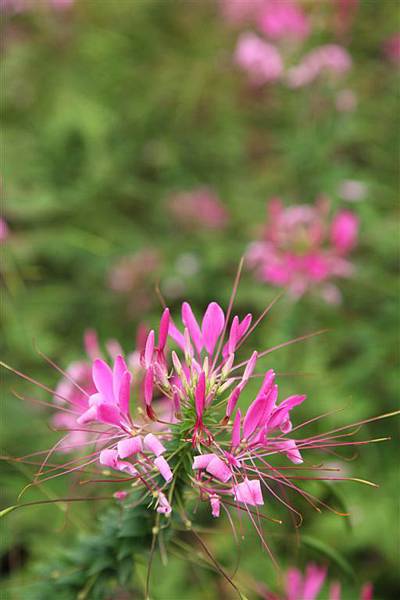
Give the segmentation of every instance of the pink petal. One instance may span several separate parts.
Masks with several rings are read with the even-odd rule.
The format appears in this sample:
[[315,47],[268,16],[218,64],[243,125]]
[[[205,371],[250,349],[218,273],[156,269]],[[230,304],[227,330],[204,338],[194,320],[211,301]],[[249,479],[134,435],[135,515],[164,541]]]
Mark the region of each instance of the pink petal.
[[239,323],[239,319],[236,315],[233,319],[230,331],[228,345],[228,354],[231,354],[235,352],[236,346],[238,339],[239,335],[238,333]]
[[241,437],[240,438],[241,417],[241,413],[240,409],[239,409],[236,414],[232,429],[232,433],[231,444],[232,448],[237,448],[235,447],[239,446]]
[[147,370],[150,366],[152,362],[153,358],[155,341],[155,337],[154,330],[151,330],[148,335],[144,352],[144,365]]
[[290,568],[287,572],[286,577],[286,588],[287,600],[297,600],[302,597],[303,582],[303,578],[301,573],[298,569],[294,568]]
[[207,472],[208,472],[216,478],[224,483],[228,481],[232,476],[232,472],[230,468],[226,465],[227,464],[215,455],[208,464],[206,468]]
[[120,410],[123,415],[128,417],[130,413],[130,391],[132,379],[132,375],[129,371],[125,371],[121,379],[119,390],[119,404]]
[[169,329],[170,315],[169,309],[165,308],[160,321],[159,333],[158,344],[158,348],[161,352],[164,349],[167,339]]
[[247,363],[242,379],[243,382],[247,382],[248,380],[251,376],[253,372],[257,362],[257,355],[258,357],[257,351],[254,351],[251,356]]
[[77,418],[77,422],[80,426],[81,425],[92,422],[97,420],[97,410],[96,406],[90,406],[88,409]]
[[213,494],[210,498],[210,502],[212,511],[212,516],[217,519],[220,515],[220,500],[218,496]]
[[106,424],[120,426],[121,422],[121,417],[120,412],[116,406],[106,403],[104,403],[97,406],[97,417],[99,421]]
[[191,338],[192,339],[198,353],[200,354],[203,347],[203,339],[201,331],[196,319],[193,313],[190,305],[186,301],[182,305],[182,321],[184,325],[188,330]]
[[301,464],[303,461],[300,452],[297,447],[295,440],[285,440],[277,442],[273,445],[277,450],[285,453],[288,459],[295,464]]
[[142,441],[140,435],[135,437],[129,438],[121,440],[117,445],[118,454],[121,459],[127,458],[137,453],[142,451]]
[[118,454],[117,450],[113,449],[105,449],[100,452],[99,459],[100,464],[115,469],[118,461]]
[[175,325],[172,320],[170,320],[168,334],[169,332],[169,335],[176,343],[183,351],[185,347],[185,342],[183,334],[179,331]]
[[206,469],[206,468],[211,460],[215,457],[215,454],[209,453],[211,454],[205,454],[199,455],[194,457],[192,467],[193,470],[200,469]]
[[153,371],[152,367],[149,367],[146,372],[144,379],[144,397],[146,406],[150,406],[152,401],[153,396],[153,392],[154,380]]
[[264,503],[262,495],[260,481],[258,480],[250,480],[246,477],[243,482],[239,484],[233,486],[234,499],[238,502],[253,506],[259,505],[263,505]]
[[265,420],[270,410],[271,405],[273,405],[276,399],[277,391],[277,386],[269,388],[269,393],[257,396],[248,409],[243,424],[243,435],[247,440],[251,436],[258,426],[265,424]]
[[249,312],[239,324],[238,331],[238,339],[240,340],[246,333],[250,326],[252,320],[252,316]]
[[145,448],[149,450],[155,454],[157,457],[166,451],[166,449],[163,445],[157,438],[156,436],[150,433],[151,434],[147,434],[144,438],[144,444]]
[[226,412],[226,417],[230,417],[235,408],[243,388],[243,387],[240,383],[232,392],[229,398],[227,405]]
[[201,372],[196,388],[195,393],[195,405],[196,413],[199,418],[202,416],[205,404],[205,373]]
[[167,482],[171,481],[173,477],[173,474],[166,460],[161,456],[157,456],[159,457],[154,460],[154,463],[157,468],[158,469],[165,480]]
[[361,591],[360,600],[373,600],[373,587],[371,583],[367,583],[362,587]]
[[306,395],[294,395],[289,397],[285,400],[273,411],[271,416],[268,422],[268,429],[272,430],[272,429],[280,427],[286,433],[290,432],[291,426],[287,427],[289,418],[289,413],[291,409],[300,404],[306,399]]
[[92,371],[92,375],[96,388],[103,396],[105,401],[112,403],[114,402],[113,387],[113,376],[112,371],[106,362],[100,359],[96,359],[93,364]]
[[207,308],[202,323],[202,333],[205,347],[209,355],[213,353],[217,341],[223,330],[225,321],[224,313],[221,307],[216,302],[211,302]]
[[319,593],[325,580],[327,571],[325,567],[320,567],[312,563],[307,566],[304,578],[303,589],[303,597],[309,600],[315,600]]
[[122,377],[124,373],[128,370],[128,368],[123,357],[119,355],[115,360],[113,370],[113,396],[116,401],[119,397],[119,393],[121,382]]

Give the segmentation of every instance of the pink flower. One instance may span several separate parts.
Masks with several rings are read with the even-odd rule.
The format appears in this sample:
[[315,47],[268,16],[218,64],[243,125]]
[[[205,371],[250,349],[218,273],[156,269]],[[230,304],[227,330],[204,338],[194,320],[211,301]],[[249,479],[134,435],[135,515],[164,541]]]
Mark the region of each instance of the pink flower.
[[396,65],[400,65],[400,33],[396,33],[387,39],[384,44],[384,51],[385,55],[389,61]]
[[272,199],[268,207],[269,220],[265,229],[264,239],[251,244],[247,252],[248,265],[253,268],[260,279],[279,287],[287,288],[293,297],[301,297],[309,288],[318,287],[323,297],[336,301],[338,297],[337,288],[333,289],[330,280],[339,277],[349,277],[352,273],[352,266],[345,258],[356,244],[358,225],[358,218],[348,211],[340,211],[334,218],[331,225],[330,237],[328,237],[329,225],[326,205],[320,202],[314,206],[302,205],[285,208],[278,199]]
[[309,84],[319,76],[324,73],[329,73],[337,77],[342,76],[348,72],[351,67],[352,63],[351,57],[345,48],[335,44],[328,44],[314,49],[304,56],[301,62],[296,66],[290,68],[287,74],[287,81],[289,86],[293,88],[301,87]]
[[[332,583],[330,587],[328,596],[320,594],[327,576],[327,569],[310,562],[306,568],[304,576],[301,571],[295,568],[288,569],[285,580],[285,593],[282,595],[271,594],[268,590],[262,592],[266,600],[316,600],[319,598],[321,600],[341,600],[341,588],[340,583],[336,582]],[[360,600],[372,600],[373,589],[370,583],[363,586],[360,595]]]
[[250,480],[246,477],[242,482],[233,486],[234,499],[236,501],[250,506],[263,505],[264,503],[262,495],[260,482],[258,479]]
[[258,16],[258,24],[261,31],[269,37],[275,40],[290,38],[302,40],[308,36],[310,32],[310,25],[306,16],[300,6],[290,0],[280,1],[282,0],[268,0]]
[[356,245],[359,225],[358,219],[352,212],[345,210],[338,212],[334,218],[331,227],[331,239],[332,243],[340,253],[346,254]]
[[264,41],[254,33],[244,33],[239,37],[234,55],[234,60],[239,67],[246,71],[251,83],[257,86],[261,86],[267,83],[275,81],[281,77],[283,73],[283,63],[278,50],[271,44]]
[[228,214],[227,210],[218,197],[211,189],[205,187],[195,189],[189,192],[183,192],[175,195],[169,200],[168,207],[171,214],[180,224],[189,229],[198,227],[206,229],[216,230],[225,228],[228,222]]

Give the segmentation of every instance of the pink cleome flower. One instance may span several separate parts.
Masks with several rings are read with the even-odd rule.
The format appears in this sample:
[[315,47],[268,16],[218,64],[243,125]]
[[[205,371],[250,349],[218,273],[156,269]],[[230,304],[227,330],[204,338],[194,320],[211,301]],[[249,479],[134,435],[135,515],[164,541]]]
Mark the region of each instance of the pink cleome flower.
[[267,0],[263,8],[258,15],[258,25],[260,30],[267,36],[274,40],[279,40],[289,38],[303,40],[310,34],[310,24],[300,5],[296,1],[286,0],[283,2],[280,0]]
[[276,47],[265,41],[256,34],[250,32],[241,34],[238,40],[234,55],[234,60],[237,65],[247,72],[250,82],[256,86],[260,86],[275,81],[281,77],[283,73],[283,62],[279,53]]
[[386,58],[394,64],[398,66],[400,63],[400,33],[396,33],[386,40],[383,47]]
[[[358,426],[376,419],[371,419],[312,436],[302,435],[300,429],[309,422],[293,427],[292,414],[307,398],[301,393],[280,400],[276,375],[273,369],[255,373],[259,361],[273,350],[310,337],[304,336],[260,352],[255,350],[243,361],[237,361],[237,352],[269,309],[264,312],[252,327],[252,314],[231,316],[236,285],[227,313],[214,301],[208,305],[201,320],[197,320],[190,305],[185,301],[182,306],[180,327],[175,324],[167,307],[162,314],[157,335],[153,329],[147,334],[140,356],[140,373],[135,372],[121,354],[114,355],[110,364],[97,356],[95,344],[89,349],[92,355],[90,390],[84,392],[85,403],[67,391],[57,409],[76,419],[70,431],[84,431],[89,453],[79,453],[62,465],[47,462],[59,445],[42,452],[46,456],[34,481],[38,483],[73,472],[87,474],[97,467],[103,474],[102,483],[117,486],[119,492],[125,492],[128,484],[143,492],[142,501],[147,502],[161,515],[168,517],[174,509],[184,524],[188,522],[185,505],[190,511],[190,500],[208,502],[213,517],[218,518],[223,511],[245,511],[261,539],[263,547],[271,554],[260,526],[260,518],[271,519],[263,511],[266,496],[281,503],[298,517],[299,513],[279,491],[283,487],[297,493],[314,508],[325,503],[300,486],[306,469],[308,479],[339,481],[351,479],[330,465],[324,466],[319,455],[316,465],[309,460],[303,465],[303,454],[311,452],[330,452],[337,447],[350,447],[365,443],[349,439],[349,429],[357,432]],[[238,408],[238,403],[251,378],[261,377],[261,383],[247,410]],[[134,383],[137,377],[143,383],[144,407],[133,403]],[[46,387],[16,371],[21,376],[49,391]],[[117,492],[115,499],[124,500],[125,494]]]
[[[309,563],[306,568],[304,574],[299,570],[295,568],[291,568],[286,572],[285,581],[285,591],[283,595],[277,595],[269,591],[262,585],[258,586],[262,597],[266,600],[318,600],[318,598],[328,600],[341,600],[341,585],[337,582],[332,582],[327,596],[320,595],[326,579],[327,573],[326,567],[322,567],[313,563]],[[360,594],[360,600],[373,600],[373,589],[371,584],[367,583],[362,588]]]
[[343,47],[336,44],[327,44],[314,49],[304,56],[299,64],[289,69],[287,75],[287,82],[290,88],[298,88],[308,85],[315,80],[322,74],[329,74],[335,78],[345,75],[350,69],[352,65],[352,60],[347,50]]
[[357,243],[358,219],[351,211],[343,210],[336,213],[329,227],[325,204],[320,202],[314,205],[300,205],[284,208],[280,200],[272,199],[268,206],[269,219],[265,230],[263,240],[255,242],[247,250],[247,260],[250,267],[255,269],[258,278],[275,286],[287,288],[293,297],[301,297],[309,288],[318,287],[326,298],[339,298],[337,293],[332,294],[332,279],[351,276],[354,269],[346,257]]

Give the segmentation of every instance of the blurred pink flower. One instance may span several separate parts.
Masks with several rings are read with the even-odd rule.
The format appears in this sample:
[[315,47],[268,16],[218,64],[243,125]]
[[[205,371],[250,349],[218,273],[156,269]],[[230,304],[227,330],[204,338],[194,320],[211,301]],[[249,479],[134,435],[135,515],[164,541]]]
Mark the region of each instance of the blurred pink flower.
[[384,52],[387,58],[394,64],[399,65],[400,63],[400,33],[396,33],[386,40],[384,44]]
[[264,234],[264,239],[251,244],[247,252],[247,260],[250,267],[254,269],[260,279],[273,285],[287,288],[293,297],[299,297],[312,287],[318,286],[324,299],[336,304],[340,296],[337,288],[331,284],[331,278],[352,276],[353,267],[345,258],[356,243],[358,227],[358,219],[348,211],[341,211],[334,217],[330,232],[325,203],[319,202],[315,206],[301,205],[284,208],[279,199],[272,199],[268,206],[269,219]]
[[352,61],[350,56],[346,49],[341,46],[334,44],[329,44],[318,47],[306,54],[298,65],[289,69],[287,76],[288,85],[293,88],[301,87],[309,84],[317,78],[321,73],[330,73],[336,76],[344,75],[351,67]]
[[287,0],[268,0],[264,5],[258,16],[258,26],[263,33],[274,40],[278,40],[288,38],[292,38],[302,40],[308,36],[310,31],[310,25],[308,20],[301,7],[295,1]]
[[5,219],[1,217],[0,218],[0,242],[5,242],[9,235],[9,228],[7,223]]
[[282,59],[279,52],[276,47],[262,39],[254,33],[243,33],[238,40],[234,55],[234,60],[236,64],[246,71],[252,84],[258,86],[277,80],[282,76],[284,68]]
[[[340,583],[336,582],[332,583],[329,589],[328,596],[320,596],[321,590],[325,582],[327,574],[327,568],[312,563],[308,563],[304,574],[299,570],[295,568],[289,568],[286,573],[285,580],[285,591],[283,595],[271,593],[264,585],[260,584],[257,586],[260,593],[265,600],[316,600],[320,597],[320,600],[341,600],[341,588]],[[360,600],[373,600],[373,588],[371,584],[367,583],[362,588],[359,595]]]
[[179,193],[170,198],[168,205],[169,210],[173,217],[182,225],[187,228],[222,229],[227,225],[228,219],[228,212],[216,194],[210,188],[205,187],[195,189],[189,192],[185,192]]
[[340,254],[341,253],[346,254],[354,247],[357,242],[359,224],[358,219],[352,212],[345,210],[341,211],[334,217],[331,228],[331,240],[333,244]]
[[48,7],[58,11],[62,11],[70,8],[74,4],[75,0],[0,0],[0,12],[4,11],[15,12],[15,13],[35,10],[38,9]]

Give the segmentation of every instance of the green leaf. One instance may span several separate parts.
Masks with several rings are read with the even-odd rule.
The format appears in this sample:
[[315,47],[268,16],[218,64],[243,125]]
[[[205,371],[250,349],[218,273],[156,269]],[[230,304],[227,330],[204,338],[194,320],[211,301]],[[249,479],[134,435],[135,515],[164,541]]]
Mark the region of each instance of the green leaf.
[[320,554],[322,554],[333,562],[349,577],[354,580],[356,580],[356,576],[354,571],[352,567],[348,561],[335,549],[320,540],[315,538],[312,536],[306,535],[308,536],[302,536],[302,541],[304,545],[310,548]]

